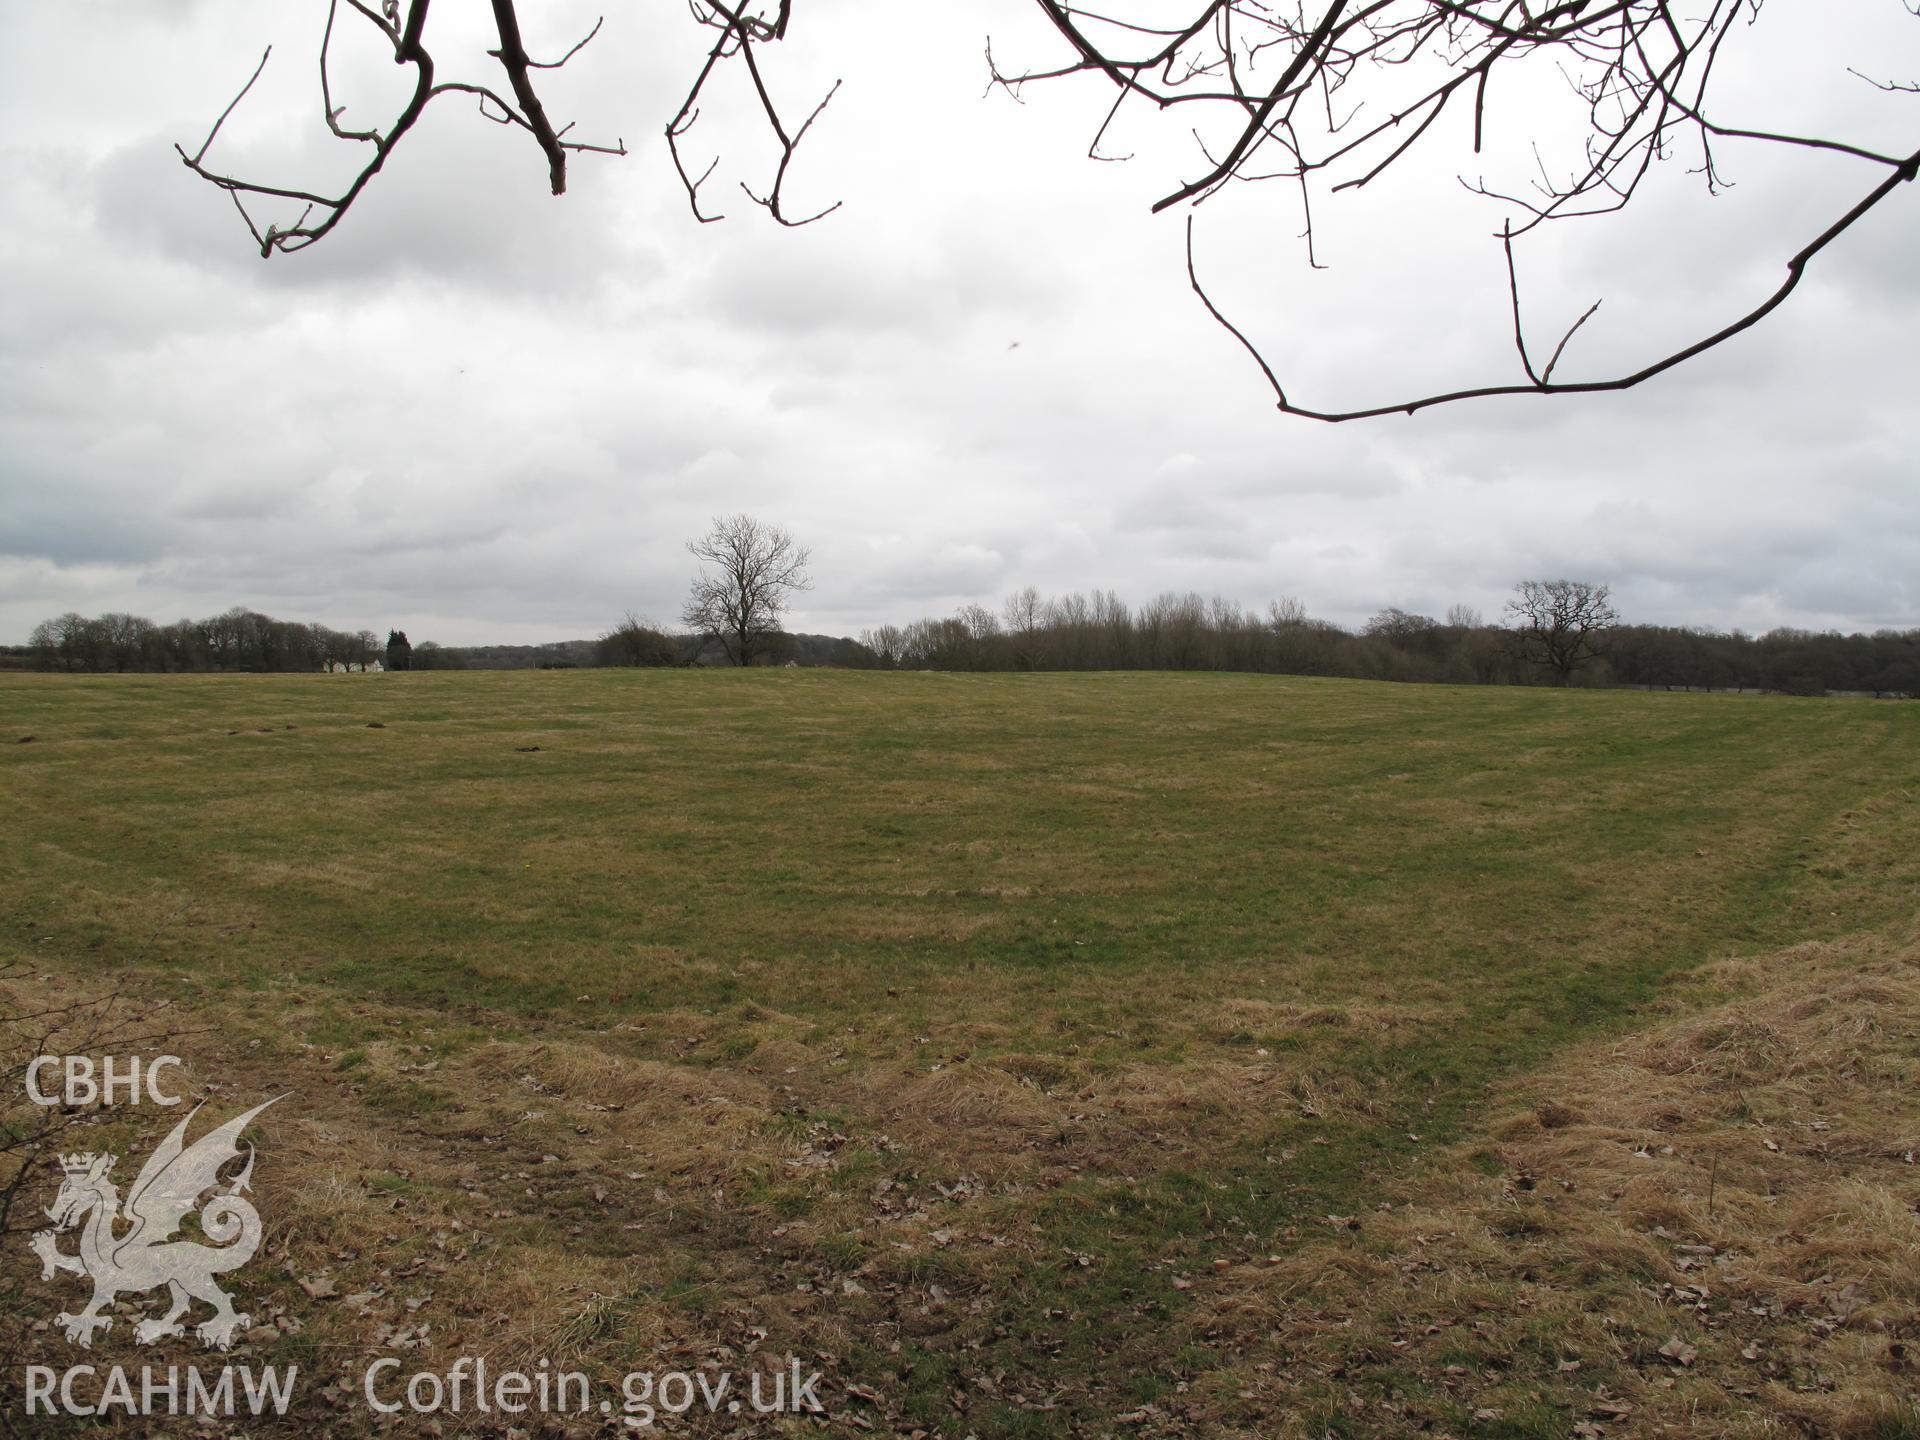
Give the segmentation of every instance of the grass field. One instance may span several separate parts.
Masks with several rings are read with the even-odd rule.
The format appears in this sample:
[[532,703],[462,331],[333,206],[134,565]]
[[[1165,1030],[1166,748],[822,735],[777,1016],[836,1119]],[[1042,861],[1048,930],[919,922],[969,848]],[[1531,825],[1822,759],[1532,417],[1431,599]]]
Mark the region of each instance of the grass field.
[[[264,1137],[256,1181],[272,1250],[248,1271],[253,1353],[326,1378],[430,1325],[431,1355],[544,1356],[604,1375],[799,1354],[829,1374],[830,1429],[949,1435],[1809,1433],[1918,1434],[1901,1347],[1920,1297],[1910,1143],[1919,1145],[1914,924],[1920,892],[1920,706],[1753,697],[1428,687],[1227,675],[968,676],[780,670],[0,679],[0,945],[26,968],[15,1006],[129,984],[139,1005],[171,1000],[179,1052],[226,1109],[292,1090]],[[1791,1283],[1854,1288],[1845,1310],[1742,1303],[1740,1284],[1809,1264],[1769,1219],[1793,1189],[1846,1184],[1825,1271]],[[1752,1132],[1816,1121],[1823,1155]],[[1847,1039],[1827,1005],[1848,993],[1873,1023]],[[140,1149],[155,1137],[132,1116],[102,1132]],[[23,1280],[33,1314],[54,1309],[36,1270]],[[316,1402],[344,1430],[366,1415]]]

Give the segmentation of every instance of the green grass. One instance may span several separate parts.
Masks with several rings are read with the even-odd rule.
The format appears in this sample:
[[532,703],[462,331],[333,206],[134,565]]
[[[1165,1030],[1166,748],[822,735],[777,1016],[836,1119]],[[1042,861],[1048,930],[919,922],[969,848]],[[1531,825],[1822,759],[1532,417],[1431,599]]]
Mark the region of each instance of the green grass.
[[1325,1003],[1419,989],[1513,1012],[1511,1030],[1591,1022],[1662,969],[1735,948],[1854,927],[1875,895],[1852,870],[1847,837],[1893,817],[1839,817],[1912,786],[1920,759],[1920,714],[1910,707],[1723,697],[1397,687],[1230,676],[1030,676],[547,672],[363,677],[6,679],[0,693],[11,727],[37,741],[1,751],[12,815],[4,850],[16,927],[37,917],[44,945],[80,963],[153,958],[227,985],[285,976],[414,1004],[593,1015],[756,999],[815,1018],[872,1008],[903,984],[999,991],[1010,1044],[1049,1046],[1027,1001],[1073,997],[1068,1014],[1117,1052],[1160,1011],[1160,985],[1200,991],[1219,980]]
[[[823,1124],[848,1136],[842,1184],[742,1165],[732,1200],[770,1225],[803,1220],[808,1263],[837,1274],[876,1250],[852,1197],[882,1174],[958,1173],[971,1160],[932,1143],[904,1158],[862,1077],[912,1078],[955,1065],[1025,1074],[1051,1098],[1199,1074],[1211,1065],[1273,1063],[1335,1097],[1329,1110],[1199,1102],[1184,1134],[1060,1107],[1059,1134],[1025,1162],[1027,1181],[965,1212],[1021,1241],[979,1262],[982,1305],[946,1332],[850,1341],[849,1369],[952,1434],[1061,1434],[1160,1396],[1210,1362],[1172,1277],[1217,1255],[1271,1251],[1320,1216],[1365,1207],[1371,1186],[1469,1128],[1492,1083],[1539,1064],[1572,1040],[1620,1025],[1707,959],[1887,926],[1912,915],[1920,871],[1920,706],[1728,696],[1398,686],[1231,675],[993,676],[706,670],[281,677],[0,677],[0,945],[78,983],[127,973],[294,1056],[313,1044],[380,1123],[457,1133],[459,1082],[380,1069],[381,1042],[430,1042],[454,1059],[487,1038],[574,1036],[627,1057],[771,1084],[774,1041],[804,1106],[766,1117],[769,1147]],[[775,1287],[749,1246],[675,1232],[676,1254],[748,1298]],[[956,1413],[953,1375],[996,1366],[1070,1395],[1046,1413],[976,1390]]]

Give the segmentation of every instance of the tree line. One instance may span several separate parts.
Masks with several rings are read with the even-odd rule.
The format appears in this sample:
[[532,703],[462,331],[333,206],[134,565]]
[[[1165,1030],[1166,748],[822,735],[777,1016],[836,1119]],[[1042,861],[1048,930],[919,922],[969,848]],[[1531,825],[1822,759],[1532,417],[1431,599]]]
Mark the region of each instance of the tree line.
[[[1460,605],[1438,618],[1386,607],[1357,630],[1310,616],[1300,602],[1286,598],[1259,612],[1219,597],[1169,593],[1132,607],[1110,589],[1048,598],[1026,586],[996,610],[972,604],[952,615],[869,629],[858,639],[777,631],[762,636],[756,663],[886,669],[1005,670],[1228,670],[1418,682],[1477,684],[1560,683],[1656,688],[1920,697],[1920,630],[1846,634],[1781,628],[1758,635],[1701,628],[1607,623],[1588,632],[1590,652],[1556,661],[1539,646],[1553,631],[1550,605],[1537,629],[1511,610],[1499,625]],[[598,638],[535,645],[409,646],[403,633],[350,632],[283,620],[238,607],[212,619],[159,626],[141,617],[115,613],[89,618],[70,613],[42,623],[13,660],[44,670],[101,673],[140,671],[311,671],[381,662],[387,669],[545,668],[726,663],[698,633],[672,633],[629,615]]]
[[89,618],[70,611],[34,626],[23,656],[41,670],[102,673],[193,671],[320,671],[336,664],[359,670],[386,659],[386,649],[372,630],[340,631],[315,623],[283,621],[241,606],[203,620],[182,619],[163,626],[141,616],[116,611]]
[[[1909,698],[1920,696],[1920,630],[1848,634],[1779,628],[1757,636],[1734,630],[1622,624],[1601,587],[1566,581],[1522,582],[1500,623],[1491,623],[1467,606],[1454,606],[1443,619],[1385,607],[1356,631],[1310,615],[1297,599],[1281,599],[1259,612],[1224,598],[1169,592],[1133,608],[1110,589],[1045,598],[1032,586],[1016,592],[996,611],[975,603],[948,616],[868,629],[860,638],[877,667],[959,670],[1223,670],[1437,683],[1622,685],[1664,689],[1756,690],[1803,694],[1842,692]],[[1579,625],[1579,609],[1597,602],[1598,609]]]
[[[25,646],[0,647],[0,668],[80,673],[319,672],[337,666],[352,670],[560,669],[639,665],[690,665],[724,663],[730,659],[705,636],[694,632],[669,634],[631,615],[596,639],[576,639],[533,644],[442,645],[430,640],[412,644],[403,630],[389,630],[384,642],[373,630],[341,631],[321,624],[280,620],[245,607],[236,607],[215,617],[160,625],[145,617],[116,611],[88,618],[72,611],[37,624]],[[871,668],[875,660],[857,640],[778,630],[756,635],[750,663]]]

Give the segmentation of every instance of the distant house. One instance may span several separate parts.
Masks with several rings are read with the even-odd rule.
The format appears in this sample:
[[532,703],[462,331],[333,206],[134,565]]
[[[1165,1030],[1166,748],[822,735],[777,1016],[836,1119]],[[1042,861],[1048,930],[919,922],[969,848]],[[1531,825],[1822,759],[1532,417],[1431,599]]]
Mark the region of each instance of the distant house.
[[342,661],[329,661],[326,667],[326,673],[350,673],[356,670],[363,672],[381,672],[385,668],[381,660],[375,659],[359,664]]

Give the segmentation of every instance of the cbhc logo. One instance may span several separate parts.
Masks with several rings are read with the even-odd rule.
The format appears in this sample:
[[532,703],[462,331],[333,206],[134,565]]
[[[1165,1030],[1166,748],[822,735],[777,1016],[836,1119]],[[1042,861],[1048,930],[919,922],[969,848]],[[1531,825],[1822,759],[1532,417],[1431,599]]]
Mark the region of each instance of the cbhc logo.
[[[163,1055],[144,1062],[140,1056],[125,1057],[105,1056],[99,1068],[90,1056],[39,1056],[26,1067],[27,1096],[36,1105],[47,1107],[63,1104],[73,1107],[121,1102],[136,1105],[146,1100],[163,1107],[181,1104],[180,1096],[163,1094],[159,1083],[161,1070],[183,1064],[177,1056]],[[42,1089],[41,1078],[48,1069],[58,1072],[59,1082],[52,1092]]]

